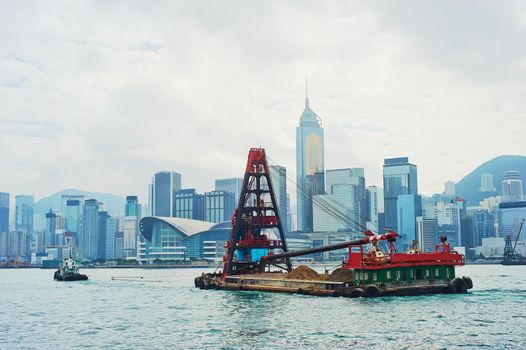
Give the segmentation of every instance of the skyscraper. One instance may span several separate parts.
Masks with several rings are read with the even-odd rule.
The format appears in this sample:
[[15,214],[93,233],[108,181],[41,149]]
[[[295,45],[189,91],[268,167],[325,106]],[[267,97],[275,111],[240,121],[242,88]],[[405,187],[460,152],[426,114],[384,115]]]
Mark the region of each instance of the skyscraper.
[[215,190],[218,191],[224,191],[233,193],[236,204],[238,203],[240,195],[243,182],[243,178],[227,178],[223,179],[216,179],[215,182]]
[[183,189],[174,193],[174,217],[191,219],[198,220],[204,220],[204,196],[200,194],[197,194],[195,189]]
[[212,191],[210,192],[205,192],[204,196],[205,210],[205,221],[213,222],[218,223],[231,220],[236,205],[233,193],[224,191]]
[[140,206],[138,202],[138,197],[136,196],[128,196],[126,197],[125,216],[131,216],[140,217]]
[[504,178],[502,182],[502,190],[503,200],[506,202],[510,202],[521,201],[523,196],[523,183],[519,171],[508,171],[504,173]]
[[44,233],[44,235],[43,244],[44,248],[54,246],[55,244],[56,219],[56,214],[54,214],[51,208],[47,214],[46,212],[46,229]]
[[[320,117],[310,108],[308,96],[305,100],[305,108],[300,118],[300,123],[296,130],[296,141],[297,191],[297,227],[298,231],[312,231],[313,227],[312,210],[312,195],[324,193],[323,178],[324,170],[324,133]],[[317,185],[319,188],[312,188]]]
[[10,197],[9,193],[0,192],[0,233],[9,231],[9,197]]
[[383,193],[382,189],[375,186],[368,186],[366,189],[366,212],[367,228],[372,231],[381,233],[384,228],[379,226],[379,219],[378,217],[379,213],[383,208]]
[[173,194],[181,189],[181,174],[174,172],[162,171],[155,174],[152,179],[149,189],[149,200],[150,216],[159,216],[168,217],[173,216]]
[[118,227],[118,219],[114,218],[108,216],[106,223],[106,235],[105,254],[104,258],[107,260],[115,259],[115,237]]
[[81,217],[81,209],[82,207],[80,199],[69,199],[66,201],[65,212],[64,210],[65,216],[65,230],[74,233],[74,236],[78,238],[79,228],[79,221]]
[[481,176],[481,184],[480,191],[483,192],[492,192],[496,191],[493,180],[493,176],[491,174],[487,173],[483,173]]
[[288,226],[287,221],[287,174],[285,166],[275,165],[269,166],[269,169],[275,198],[278,206],[279,216],[284,230],[287,230]]
[[24,232],[29,235],[33,235],[33,221],[34,205],[33,196],[27,195],[16,195],[15,198],[16,207],[15,210],[15,230]]
[[97,232],[97,258],[104,258],[106,254],[107,231],[107,223],[110,216],[107,211],[99,211],[98,214],[97,227],[98,225]]
[[[365,230],[366,218],[366,206],[365,185],[364,170],[361,168],[347,169],[341,169],[327,170],[326,174],[327,190],[328,194],[314,195],[313,214],[313,230],[317,232],[329,232],[344,231],[359,232]],[[337,213],[335,216],[333,212]]]
[[413,194],[405,194],[403,195],[399,195],[397,199],[397,232],[400,236],[396,243],[401,250],[407,250],[411,245],[412,241],[417,239],[417,217],[421,217],[422,213],[422,201],[421,196]]
[[384,159],[383,173],[384,195],[384,201],[385,223],[386,228],[390,230],[397,230],[397,223],[398,219],[397,210],[397,200],[399,195],[410,194],[418,195],[417,180],[417,169],[416,165],[409,163],[408,157],[403,157],[399,158]]
[[98,234],[98,227],[99,205],[96,199],[87,199],[85,203],[83,210],[82,230],[79,236],[80,257],[88,259],[97,259],[99,254],[98,247],[98,243],[99,239]]

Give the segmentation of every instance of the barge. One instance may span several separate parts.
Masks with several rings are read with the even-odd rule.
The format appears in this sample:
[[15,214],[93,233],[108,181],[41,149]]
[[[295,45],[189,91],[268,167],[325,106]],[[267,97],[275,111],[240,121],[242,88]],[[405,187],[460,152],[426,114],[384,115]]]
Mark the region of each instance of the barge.
[[[288,251],[285,237],[275,199],[264,148],[252,148],[249,153],[242,190],[238,206],[233,216],[231,236],[225,247],[226,253],[223,259],[223,271],[216,273],[204,273],[194,279],[195,287],[202,289],[212,289],[293,293],[319,296],[372,297],[395,295],[414,295],[444,293],[465,293],[474,286],[470,277],[456,277],[455,267],[465,265],[464,256],[451,249],[446,237],[442,237],[434,252],[423,252],[419,249],[417,241],[413,241],[409,250],[404,253],[398,253],[395,243],[399,235],[392,230],[379,235],[364,229],[362,238],[335,244],[294,251]],[[331,273],[320,274],[304,265],[292,269],[291,258],[341,249],[348,249],[348,255],[340,267]],[[332,206],[329,210],[334,213],[338,209]]]

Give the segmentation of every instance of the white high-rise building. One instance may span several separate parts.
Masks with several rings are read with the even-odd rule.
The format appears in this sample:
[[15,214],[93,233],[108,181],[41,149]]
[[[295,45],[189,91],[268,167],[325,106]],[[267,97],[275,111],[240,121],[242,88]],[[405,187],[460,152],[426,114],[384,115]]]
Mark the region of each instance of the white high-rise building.
[[495,192],[496,190],[495,185],[494,187],[493,177],[492,175],[488,173],[485,173],[481,175],[481,184],[480,191],[483,192]]
[[456,194],[455,189],[455,182],[451,181],[446,181],[445,184],[445,195],[453,196]]

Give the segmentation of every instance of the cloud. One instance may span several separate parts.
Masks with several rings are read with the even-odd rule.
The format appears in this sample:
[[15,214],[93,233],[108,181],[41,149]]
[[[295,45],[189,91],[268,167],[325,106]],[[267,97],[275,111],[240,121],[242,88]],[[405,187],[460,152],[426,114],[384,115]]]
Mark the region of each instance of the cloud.
[[380,185],[384,157],[407,156],[419,167],[419,189],[427,194],[443,190],[439,184],[449,179],[457,180],[484,161],[501,154],[526,153],[523,137],[525,106],[525,6],[519,2],[493,3],[437,2],[252,2],[232,1],[212,3],[159,1],[154,4],[141,1],[111,2],[93,1],[20,4],[6,1],[0,14],[0,126],[1,190],[29,194],[35,185],[37,198],[64,188],[75,187],[123,195],[138,194],[145,203],[148,182],[156,170],[174,170],[183,173],[183,185],[203,191],[212,189],[214,178],[241,176],[249,147],[266,146],[271,158],[287,167],[289,175],[295,174],[295,130],[304,104],[304,78],[308,75],[311,106],[321,116],[325,130],[326,167],[365,167],[368,185]]

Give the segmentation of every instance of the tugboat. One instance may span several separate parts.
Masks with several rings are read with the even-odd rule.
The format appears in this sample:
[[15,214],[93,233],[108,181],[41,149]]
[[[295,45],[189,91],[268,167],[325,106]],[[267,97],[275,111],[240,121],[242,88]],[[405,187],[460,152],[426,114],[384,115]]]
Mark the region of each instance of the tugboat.
[[70,249],[70,253],[69,257],[65,257],[59,269],[55,271],[54,275],[54,279],[58,281],[77,281],[88,280],[88,276],[84,274],[80,274],[78,266],[74,260],[71,255],[71,247]]
[[[226,253],[223,259],[223,272],[209,273],[196,277],[194,281],[195,286],[202,289],[241,290],[305,294],[318,296],[373,297],[393,295],[413,295],[443,293],[454,293],[463,294],[474,286],[470,277],[455,277],[455,266],[461,266],[465,264],[464,256],[451,249],[445,236],[441,237],[441,244],[435,246],[435,252],[423,252],[419,249],[417,241],[413,241],[409,251],[405,253],[397,253],[394,243],[399,236],[394,230],[379,235],[365,229],[363,238],[335,244],[294,251],[288,251],[275,197],[264,149],[254,148],[250,150],[241,194],[238,206],[233,215],[231,236],[225,245]],[[290,258],[341,249],[348,248],[348,258],[331,274],[320,274],[305,266],[300,266],[293,270]],[[380,248],[381,241],[389,244],[388,252]],[[279,239],[270,239],[272,233]],[[334,212],[338,209],[333,206],[330,210]],[[274,253],[277,249],[283,251]]]

